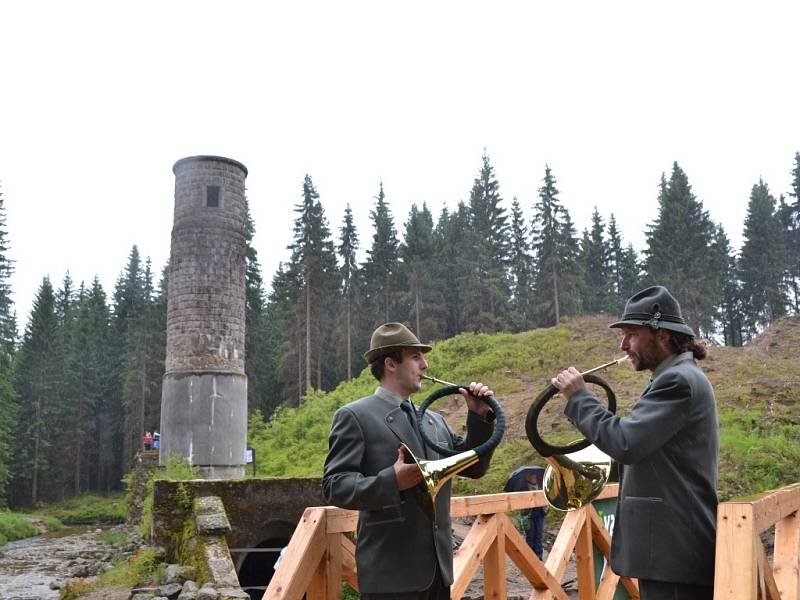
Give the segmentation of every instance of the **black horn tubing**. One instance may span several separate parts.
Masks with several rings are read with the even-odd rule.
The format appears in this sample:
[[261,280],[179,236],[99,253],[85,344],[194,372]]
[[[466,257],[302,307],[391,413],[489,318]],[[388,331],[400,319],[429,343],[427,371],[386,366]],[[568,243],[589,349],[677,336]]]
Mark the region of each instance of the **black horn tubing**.
[[[424,414],[430,405],[436,400],[442,397],[459,393],[459,389],[469,390],[469,386],[462,386],[454,385],[440,388],[428,396],[420,406],[418,413],[418,429],[425,444],[443,456],[454,456],[462,452],[435,444],[426,434],[422,425]],[[499,404],[493,396],[476,396],[490,406],[495,416],[495,426],[493,434],[489,439],[473,449],[480,458],[487,456],[499,443],[504,433],[505,427],[505,416]]]
[[[544,441],[539,434],[538,427],[538,417],[545,404],[560,391],[553,384],[549,384],[533,402],[528,411],[525,424],[527,437],[532,446],[541,456],[546,457],[557,455],[567,454],[581,450],[591,445],[591,441],[585,438],[564,446],[557,446],[551,445]],[[601,378],[591,374],[583,376],[584,381],[601,387],[606,391],[608,409],[611,413],[616,413],[616,397],[610,386]]]

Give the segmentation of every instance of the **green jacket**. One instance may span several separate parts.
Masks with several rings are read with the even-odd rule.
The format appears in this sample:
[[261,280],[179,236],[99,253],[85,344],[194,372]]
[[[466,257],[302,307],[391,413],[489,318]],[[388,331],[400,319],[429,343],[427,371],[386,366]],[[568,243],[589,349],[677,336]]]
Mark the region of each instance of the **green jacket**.
[[[435,451],[424,448],[421,439],[400,407],[400,397],[379,387],[374,394],[349,403],[336,411],[329,436],[329,450],[323,473],[323,493],[328,502],[339,507],[360,511],[357,532],[356,559],[360,592],[367,593],[409,592],[427,589],[432,582],[437,562],[445,583],[451,585],[453,580],[453,551],[450,518],[450,481],[443,487],[435,501],[436,519],[433,523],[420,506],[413,489],[399,492],[393,468],[401,441],[406,444],[418,459],[441,459]],[[426,410],[423,427],[431,442],[457,450],[468,450],[491,438],[494,426],[470,411],[467,420],[467,439],[455,434],[441,415]],[[459,474],[473,478],[482,476],[488,468],[489,456]]]
[[713,585],[714,568],[719,434],[715,397],[710,383],[693,358],[691,351],[665,359],[653,373],[653,377],[627,417],[620,417],[611,413],[588,391],[573,394],[563,411],[586,437],[624,467],[612,538],[611,566],[618,575],[661,581],[700,585]]

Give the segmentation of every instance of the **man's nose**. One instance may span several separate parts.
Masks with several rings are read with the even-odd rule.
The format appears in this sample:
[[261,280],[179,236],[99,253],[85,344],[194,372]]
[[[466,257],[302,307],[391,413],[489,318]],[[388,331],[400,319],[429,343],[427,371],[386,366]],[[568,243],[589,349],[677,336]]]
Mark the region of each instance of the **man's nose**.
[[426,360],[423,357],[422,362],[421,369],[424,370],[428,368],[428,364]]

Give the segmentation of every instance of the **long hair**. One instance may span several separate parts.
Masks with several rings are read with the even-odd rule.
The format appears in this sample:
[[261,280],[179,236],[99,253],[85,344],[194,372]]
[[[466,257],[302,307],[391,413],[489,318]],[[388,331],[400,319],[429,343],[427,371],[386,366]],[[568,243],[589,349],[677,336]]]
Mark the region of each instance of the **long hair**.
[[706,342],[702,340],[698,341],[695,337],[682,333],[670,331],[670,336],[671,344],[677,353],[692,352],[695,359],[702,360],[706,358],[708,354]]

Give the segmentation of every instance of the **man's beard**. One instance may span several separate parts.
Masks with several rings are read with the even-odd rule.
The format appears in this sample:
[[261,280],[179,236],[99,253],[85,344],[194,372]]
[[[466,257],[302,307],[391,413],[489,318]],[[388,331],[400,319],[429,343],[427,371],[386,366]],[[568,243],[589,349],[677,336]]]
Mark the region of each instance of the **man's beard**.
[[662,352],[660,349],[655,336],[653,336],[649,341],[646,346],[642,347],[636,355],[637,360],[634,364],[636,371],[653,370],[661,363],[664,357]]

